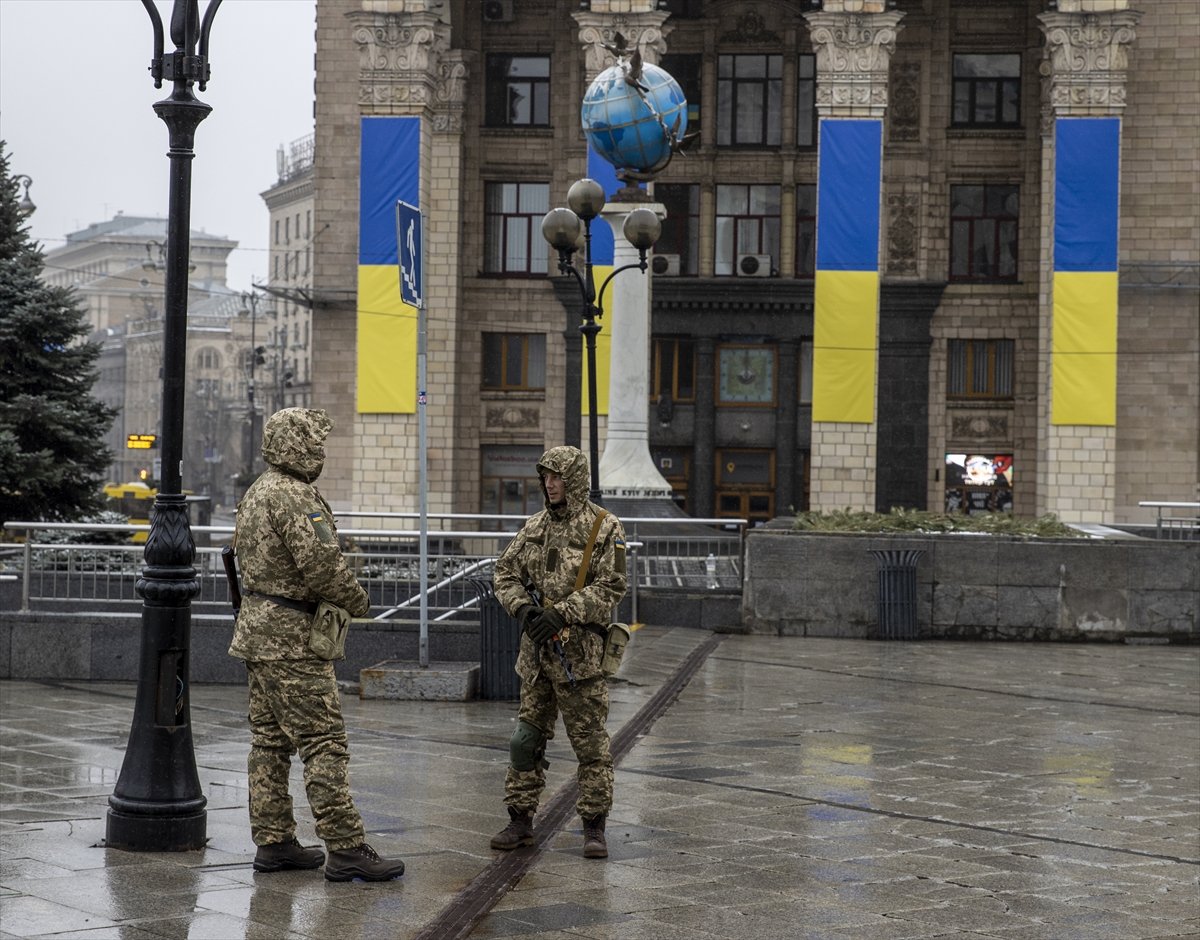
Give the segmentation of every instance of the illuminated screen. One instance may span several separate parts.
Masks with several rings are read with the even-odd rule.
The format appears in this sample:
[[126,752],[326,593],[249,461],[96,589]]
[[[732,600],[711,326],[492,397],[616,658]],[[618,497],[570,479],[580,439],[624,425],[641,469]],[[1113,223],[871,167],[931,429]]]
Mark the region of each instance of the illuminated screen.
[[1011,454],[972,454],[961,453],[945,455],[945,470],[946,490],[945,511],[972,514],[987,512],[1012,512],[1013,459]]

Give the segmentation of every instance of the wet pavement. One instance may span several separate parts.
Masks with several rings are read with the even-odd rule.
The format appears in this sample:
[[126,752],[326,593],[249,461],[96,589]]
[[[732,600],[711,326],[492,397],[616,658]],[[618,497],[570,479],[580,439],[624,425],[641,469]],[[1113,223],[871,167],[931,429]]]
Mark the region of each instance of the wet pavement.
[[[352,788],[376,849],[406,859],[408,872],[392,884],[328,884],[319,871],[255,875],[247,820],[245,690],[234,686],[194,686],[192,716],[197,765],[207,804],[207,849],[188,853],[132,853],[102,848],[105,818],[129,730],[135,687],[126,683],[0,682],[0,937],[155,938],[618,938],[622,940],[951,937],[1064,940],[1200,937],[1200,647],[880,642],[708,635],[703,631],[646,627],[636,633],[614,691],[610,729],[625,751],[618,765],[607,861],[583,860],[579,819],[568,813],[555,825],[552,808],[570,806],[574,763],[561,726],[547,753],[551,763],[540,845],[509,854],[490,851],[487,839],[506,822],[501,798],[516,703],[344,701],[351,739]],[[296,765],[293,780],[302,842],[316,844]]]

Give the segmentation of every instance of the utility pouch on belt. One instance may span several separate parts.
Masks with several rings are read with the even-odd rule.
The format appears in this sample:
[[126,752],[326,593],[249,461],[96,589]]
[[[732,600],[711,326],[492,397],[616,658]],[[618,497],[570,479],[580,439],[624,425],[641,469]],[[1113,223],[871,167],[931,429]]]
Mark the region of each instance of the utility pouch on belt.
[[310,629],[308,647],[316,656],[324,660],[339,660],[345,658],[345,643],[352,618],[349,611],[331,602],[323,600],[318,604]]
[[608,628],[607,635],[601,659],[601,670],[604,676],[609,677],[613,676],[618,670],[631,634],[628,626],[621,623],[611,623]]

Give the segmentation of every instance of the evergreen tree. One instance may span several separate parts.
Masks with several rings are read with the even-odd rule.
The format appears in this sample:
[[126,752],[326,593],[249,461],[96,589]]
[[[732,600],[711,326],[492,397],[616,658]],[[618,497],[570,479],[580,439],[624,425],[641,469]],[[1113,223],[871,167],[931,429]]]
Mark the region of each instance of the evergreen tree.
[[41,246],[32,240],[18,210],[19,183],[10,175],[5,143],[0,140],[0,527],[4,521],[72,521],[101,508],[103,475],[113,456],[103,441],[116,413],[92,396],[100,345],[81,341],[90,333],[86,315],[71,289],[48,286],[39,278],[45,264]]

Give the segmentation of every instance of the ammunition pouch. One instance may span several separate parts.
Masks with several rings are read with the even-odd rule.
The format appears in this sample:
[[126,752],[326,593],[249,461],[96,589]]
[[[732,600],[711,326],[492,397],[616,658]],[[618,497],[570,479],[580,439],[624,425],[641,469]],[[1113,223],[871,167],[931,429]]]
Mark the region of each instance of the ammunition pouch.
[[627,625],[620,623],[611,623],[608,628],[601,660],[601,672],[606,677],[611,677],[616,673],[622,660],[625,649],[629,641],[631,633]]

